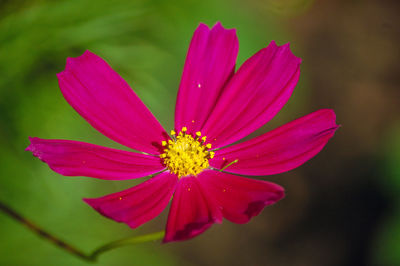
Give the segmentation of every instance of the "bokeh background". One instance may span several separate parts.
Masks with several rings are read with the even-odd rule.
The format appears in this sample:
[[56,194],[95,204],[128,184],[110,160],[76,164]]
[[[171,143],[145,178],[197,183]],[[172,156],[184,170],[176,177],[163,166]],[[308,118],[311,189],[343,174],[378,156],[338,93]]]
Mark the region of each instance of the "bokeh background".
[[[120,147],[90,127],[64,100],[58,88],[56,73],[62,71],[67,57],[78,56],[88,49],[106,59],[125,79],[167,129],[172,129],[175,98],[189,41],[199,21],[211,25],[220,20],[225,27],[237,29],[240,45],[238,65],[272,40],[282,44],[290,42],[292,50],[303,59],[301,79],[291,99],[275,119],[257,133],[265,131],[320,108],[333,108],[342,127],[319,155],[299,168],[284,174],[263,178],[285,186],[287,197],[277,204],[267,208],[247,225],[237,225],[226,221],[194,239],[186,242],[161,245],[157,242],[117,249],[101,255],[97,265],[328,265],[400,265],[400,105],[399,46],[399,1],[347,0],[251,0],[247,1],[229,0],[169,0],[121,0],[1,1],[0,8],[0,200],[56,235],[88,252],[108,241],[164,229],[166,214],[136,230],[103,218],[82,202],[82,197],[96,197],[130,187],[139,181],[105,181],[81,177],[63,177],[55,173],[25,150],[29,136],[80,140],[113,147]],[[41,239],[4,214],[0,213],[0,265],[84,265],[88,264]]]

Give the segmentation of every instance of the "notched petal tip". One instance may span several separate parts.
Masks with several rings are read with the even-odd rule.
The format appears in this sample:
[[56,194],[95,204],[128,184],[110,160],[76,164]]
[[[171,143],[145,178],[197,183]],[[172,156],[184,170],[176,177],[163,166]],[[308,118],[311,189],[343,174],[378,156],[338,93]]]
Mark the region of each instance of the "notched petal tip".
[[29,151],[33,154],[32,155],[38,158],[43,161],[42,154],[41,152],[36,146],[40,140],[39,138],[35,137],[28,137],[30,143],[26,149],[25,150],[25,151]]
[[200,22],[195,31],[195,33],[199,31],[204,31],[209,32],[210,30],[209,26],[207,24]]
[[282,45],[278,45],[275,40],[272,40],[269,45],[265,48],[261,49],[264,50],[273,48],[274,49],[279,49],[280,53],[287,53],[294,59],[292,60],[297,60],[299,65],[301,64],[302,60],[302,59],[294,54],[290,48],[290,42],[286,43]]
[[220,28],[224,28],[222,25],[221,21],[217,21],[214,25],[213,28],[219,27]]
[[336,115],[333,109],[328,109],[328,108],[326,109],[321,109],[318,111],[320,116],[326,120],[331,126],[332,127],[327,129],[327,130],[332,131],[332,130],[335,131],[340,127],[342,126],[336,123],[336,119],[337,119]]
[[62,71],[56,74],[58,80],[60,81],[60,80],[65,74],[65,70]]
[[235,30],[237,29],[231,28],[233,29],[225,28],[220,21],[217,21],[212,28],[214,30],[223,30],[228,31]]
[[289,53],[292,58],[293,56],[293,60],[297,60],[299,62],[296,62],[300,65],[302,61],[302,59],[294,54],[290,48],[290,44],[289,42],[280,46],[277,46],[282,49],[282,53]]
[[220,21],[217,21],[211,28],[206,24],[201,22],[196,29],[195,32],[199,30],[206,30],[207,32],[211,31],[216,32],[218,31],[223,32],[228,32],[232,33],[236,35],[236,29],[234,28],[225,28]]
[[321,110],[326,112],[332,119],[335,123],[336,121],[336,114],[333,109],[325,108],[327,109],[321,109]]
[[237,40],[236,32],[236,28],[225,28],[219,20],[213,27],[211,30],[213,32],[215,32],[219,34],[226,34],[227,36],[231,35],[232,36]]
[[98,58],[98,56],[89,50],[85,50],[81,55],[74,57],[67,57],[64,70],[56,74],[58,78],[65,75],[68,70],[74,67],[75,67],[76,63],[85,60],[89,59],[90,57],[94,58]]
[[[270,46],[274,48],[278,47],[278,46],[275,40],[272,40],[267,47]],[[267,48],[262,48],[265,49]]]

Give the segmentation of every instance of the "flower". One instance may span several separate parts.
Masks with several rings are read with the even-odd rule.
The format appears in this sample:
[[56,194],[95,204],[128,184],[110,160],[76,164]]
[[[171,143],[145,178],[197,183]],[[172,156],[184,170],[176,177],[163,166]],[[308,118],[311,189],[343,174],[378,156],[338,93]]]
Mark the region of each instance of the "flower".
[[164,242],[189,239],[203,232],[214,223],[221,223],[223,217],[235,223],[245,223],[260,213],[265,206],[275,203],[284,197],[284,189],[278,185],[268,182],[240,176],[254,176],[278,174],[296,168],[317,154],[334,134],[337,128],[334,111],[327,109],[319,110],[250,140],[231,145],[262,126],[275,116],[288,100],[299,78],[301,60],[292,54],[288,44],[279,47],[273,42],[250,58],[235,72],[235,64],[238,51],[238,42],[235,29],[227,30],[218,22],[212,29],[201,23],[196,30],[190,44],[178,93],[175,114],[175,128],[169,135],[128,85],[103,59],[87,50],[82,56],[67,59],[65,70],[57,75],[62,93],[70,105],[95,128],[111,139],[141,153],[114,149],[77,141],[30,138],[31,143],[27,149],[57,173],[67,176],[85,176],[110,180],[121,180],[137,178],[157,174],[144,182],[126,190],[98,198],[84,199],[86,203],[105,216],[135,228],[156,217],[165,209],[172,198]]

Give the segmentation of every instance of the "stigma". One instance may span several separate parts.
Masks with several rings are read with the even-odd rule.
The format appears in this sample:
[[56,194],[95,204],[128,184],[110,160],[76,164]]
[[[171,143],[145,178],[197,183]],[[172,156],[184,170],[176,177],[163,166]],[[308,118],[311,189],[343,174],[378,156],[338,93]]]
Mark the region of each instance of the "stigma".
[[206,136],[202,136],[200,130],[193,135],[187,133],[187,127],[183,127],[177,136],[174,130],[171,131],[172,140],[166,141],[162,141],[162,145],[164,149],[160,157],[165,165],[172,173],[176,174],[179,178],[187,176],[196,176],[204,169],[209,168],[209,159],[213,158],[215,154],[211,149],[211,143],[205,144]]

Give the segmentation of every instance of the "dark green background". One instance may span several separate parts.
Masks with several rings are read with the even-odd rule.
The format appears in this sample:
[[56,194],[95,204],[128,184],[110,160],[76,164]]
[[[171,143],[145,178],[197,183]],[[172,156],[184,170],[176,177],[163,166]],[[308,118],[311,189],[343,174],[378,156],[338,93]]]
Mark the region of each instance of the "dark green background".
[[[226,221],[194,239],[186,242],[161,245],[157,242],[115,250],[101,256],[98,265],[395,265],[400,264],[400,143],[398,51],[399,36],[396,27],[398,5],[396,1],[311,1],[303,0],[199,1],[104,1],[0,1],[0,199],[54,234],[88,252],[107,241],[164,229],[166,214],[134,231],[123,225],[104,218],[83,203],[82,197],[96,197],[127,188],[141,181],[106,181],[81,177],[64,177],[55,173],[25,150],[29,136],[78,140],[120,148],[88,125],[64,100],[58,88],[56,73],[62,71],[67,57],[78,56],[88,49],[105,59],[132,87],[168,131],[172,128],[175,99],[189,41],[199,21],[211,26],[218,20],[227,28],[236,28],[240,44],[238,65],[272,40],[282,44],[290,41],[292,50],[303,59],[301,79],[292,98],[279,115],[259,133],[321,108],[334,108],[342,126],[321,154],[300,168],[285,174],[263,178],[283,185],[287,190],[287,198],[267,209],[247,225],[235,225]],[[44,241],[0,212],[0,265],[83,265],[87,264]]]

